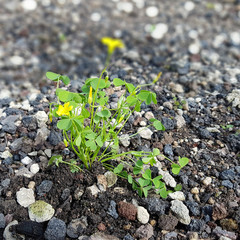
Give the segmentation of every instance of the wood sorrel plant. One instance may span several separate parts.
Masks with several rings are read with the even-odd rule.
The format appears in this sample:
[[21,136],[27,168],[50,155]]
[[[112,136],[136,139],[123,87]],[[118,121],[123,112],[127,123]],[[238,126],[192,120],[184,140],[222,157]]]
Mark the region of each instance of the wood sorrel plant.
[[[154,190],[161,195],[165,199],[170,191],[166,190],[165,183],[161,181],[162,175],[152,178],[152,174],[149,168],[145,170],[144,165],[152,165],[156,162],[155,158],[161,153],[158,149],[153,149],[153,152],[135,151],[131,151],[119,153],[119,134],[134,111],[140,112],[143,101],[148,105],[152,103],[156,104],[157,102],[155,93],[143,89],[143,87],[149,86],[155,84],[161,76],[161,72],[150,84],[139,85],[135,87],[134,85],[118,78],[113,79],[113,81],[109,81],[108,74],[104,79],[102,74],[107,73],[106,67],[98,78],[90,78],[86,79],[85,84],[82,86],[81,93],[75,93],[60,88],[60,82],[66,85],[70,84],[70,79],[66,76],[51,72],[46,73],[47,78],[53,81],[57,82],[56,96],[58,101],[50,103],[50,109],[49,118],[51,122],[53,117],[61,118],[57,123],[57,127],[62,131],[65,146],[74,151],[78,158],[67,161],[63,159],[61,155],[54,156],[49,160],[49,165],[55,163],[58,167],[61,162],[69,165],[72,172],[83,171],[83,168],[91,169],[94,162],[98,161],[107,169],[112,171],[119,176],[126,179],[132,185],[133,189],[138,191],[139,195],[147,197],[149,190]],[[106,89],[111,86],[120,87],[126,90],[119,99],[116,108],[110,108]],[[172,163],[171,167],[174,174],[178,174],[182,168],[190,161],[186,158],[179,158],[178,164],[174,163],[170,158],[164,157]],[[164,126],[159,120],[152,118],[148,127],[152,126],[157,130],[165,130]],[[121,162],[115,167],[109,163],[111,160]],[[129,172],[123,169],[125,165],[129,168]],[[111,53],[115,50],[111,48],[107,54]],[[178,186],[174,190],[178,190],[182,187]],[[132,137],[138,133],[129,136]]]

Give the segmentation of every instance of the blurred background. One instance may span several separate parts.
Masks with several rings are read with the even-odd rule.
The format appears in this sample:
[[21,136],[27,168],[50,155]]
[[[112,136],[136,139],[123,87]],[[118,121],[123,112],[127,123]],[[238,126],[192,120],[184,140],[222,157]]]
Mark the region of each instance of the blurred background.
[[68,75],[72,79],[80,82],[85,78],[97,74],[103,69],[107,51],[106,47],[101,44],[101,37],[108,36],[122,39],[126,46],[125,49],[117,50],[112,60],[115,64],[109,69],[114,73],[124,71],[128,74],[133,73],[132,80],[149,79],[160,71],[174,71],[175,66],[183,71],[186,64],[197,62],[220,70],[223,63],[230,67],[239,68],[240,52],[240,0],[194,0],[190,1],[178,0],[38,0],[0,0],[0,80],[6,83],[16,81],[30,81],[36,84],[40,83],[44,84],[46,70]]

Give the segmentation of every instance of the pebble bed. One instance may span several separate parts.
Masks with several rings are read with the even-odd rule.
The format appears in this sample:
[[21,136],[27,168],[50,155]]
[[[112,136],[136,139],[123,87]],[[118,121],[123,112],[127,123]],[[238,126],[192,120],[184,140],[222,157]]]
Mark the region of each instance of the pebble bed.
[[[240,101],[240,2],[234,0],[220,1],[156,1],[136,0],[128,1],[112,0],[106,5],[104,0],[97,1],[77,0],[26,0],[20,1],[13,0],[0,3],[0,147],[0,239],[41,239],[118,240],[203,239],[238,240],[240,235]],[[130,149],[150,151],[156,147],[166,156],[177,161],[178,156],[187,156],[191,161],[177,177],[171,174],[168,163],[159,157],[158,162],[151,171],[161,175],[170,188],[181,182],[183,190],[170,194],[166,200],[160,199],[155,195],[140,199],[133,191],[125,198],[126,189],[117,186],[118,180],[110,173],[98,174],[93,182],[81,189],[71,184],[61,192],[59,205],[47,200],[47,196],[54,192],[56,182],[51,178],[38,181],[38,176],[49,169],[47,163],[51,156],[60,153],[67,159],[75,156],[63,146],[61,133],[56,129],[56,120],[51,123],[48,119],[49,103],[54,100],[54,86],[43,76],[49,70],[67,75],[73,80],[68,89],[79,92],[85,78],[97,75],[103,69],[106,56],[106,50],[99,41],[104,36],[120,37],[126,46],[115,53],[109,71],[110,80],[121,78],[136,85],[148,83],[157,76],[159,71],[163,72],[161,79],[150,89],[157,94],[157,105],[142,105],[142,111],[132,116],[120,136],[121,152]],[[91,201],[99,202],[102,209],[94,215],[94,219],[87,214],[79,216],[68,216],[68,221],[61,215],[72,202],[72,209],[78,200],[82,205],[88,195]],[[164,124],[166,132],[158,132],[145,127],[153,116]],[[114,87],[109,90],[110,106],[114,109],[122,90]],[[28,219],[23,219],[13,211],[19,208],[28,213]],[[11,188],[17,178],[23,179],[17,188]],[[129,134],[140,131],[138,136],[129,139]],[[111,191],[117,193],[118,198],[111,197]],[[89,236],[91,225],[97,226]]]

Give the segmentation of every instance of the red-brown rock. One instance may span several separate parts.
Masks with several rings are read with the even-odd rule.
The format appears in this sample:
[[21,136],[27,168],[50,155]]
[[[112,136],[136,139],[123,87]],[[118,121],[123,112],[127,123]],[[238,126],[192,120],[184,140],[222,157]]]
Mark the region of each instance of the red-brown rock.
[[121,216],[127,218],[129,220],[133,220],[133,222],[136,218],[137,213],[137,209],[133,204],[121,201],[121,202],[118,203],[118,210],[119,216]]

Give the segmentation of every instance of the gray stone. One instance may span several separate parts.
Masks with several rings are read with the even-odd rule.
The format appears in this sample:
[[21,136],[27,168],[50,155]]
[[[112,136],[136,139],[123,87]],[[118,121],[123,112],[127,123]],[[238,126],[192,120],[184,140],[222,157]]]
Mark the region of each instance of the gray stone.
[[233,180],[235,176],[235,174],[234,169],[227,169],[229,170],[224,170],[224,171],[220,173],[219,177],[223,180]]
[[6,223],[4,215],[1,213],[0,214],[0,229],[3,228],[5,228],[5,225]]
[[228,188],[232,189],[233,187],[233,183],[229,180],[223,180],[222,183],[222,185]]
[[150,214],[156,214],[161,215],[165,214],[166,208],[168,208],[169,205],[168,202],[165,201],[158,198],[147,198],[145,201],[147,205],[147,209]]
[[185,197],[184,193],[180,191],[175,191],[177,192],[169,193],[169,197],[174,200],[176,200],[185,201]]
[[65,222],[61,220],[54,217],[49,222],[47,226],[47,228],[44,234],[45,239],[48,240],[65,240],[66,234],[66,226]]
[[5,188],[7,188],[10,184],[10,179],[8,178],[5,179],[1,181],[1,186]]
[[159,175],[162,175],[162,179],[163,179],[167,186],[171,186],[172,188],[176,187],[177,184],[175,180],[168,171],[164,171],[160,169],[159,168],[159,172],[158,170]]
[[22,144],[23,138],[21,137],[22,138],[18,138],[12,142],[10,146],[11,150],[15,152],[16,151],[20,150],[22,146]]
[[21,161],[24,165],[27,165],[31,163],[32,161],[33,160],[29,157],[28,156],[24,157]]
[[186,123],[184,118],[182,117],[184,116],[178,115],[175,117],[176,123],[176,125],[178,129],[182,128]]
[[89,240],[120,240],[120,239],[112,235],[108,235],[103,233],[97,232],[99,233],[96,233],[90,236]]
[[54,131],[51,131],[49,136],[48,139],[51,145],[55,146],[59,144],[62,140],[62,136],[61,133],[57,132],[53,130]]
[[177,225],[178,223],[178,219],[175,217],[171,215],[166,215],[164,214],[159,216],[158,225],[161,229],[168,231],[173,231]]
[[175,125],[173,120],[169,118],[163,117],[162,116],[162,121],[161,121],[164,126],[166,130],[170,130],[174,129],[174,127]]
[[199,233],[203,231],[205,227],[205,222],[203,220],[199,219],[192,219],[190,223],[187,228],[188,228],[189,231],[198,232],[199,232]]
[[43,196],[44,195],[50,191],[53,185],[53,182],[49,180],[44,180],[37,188],[37,193],[39,196]]
[[149,224],[145,224],[147,225],[143,225],[139,227],[136,231],[136,234],[135,234],[139,239],[143,239],[147,240],[153,236],[153,227]]
[[189,212],[188,208],[180,201],[178,200],[174,200],[172,201],[171,202],[171,209],[172,211],[176,216],[180,222],[186,225],[189,225],[191,220],[190,215],[189,217]]
[[120,136],[119,139],[121,143],[124,147],[128,147],[130,144],[130,140],[129,142],[130,138],[128,134],[124,134]]
[[116,208],[116,202],[112,200],[110,201],[110,205],[109,205],[107,213],[115,219],[119,218],[118,217],[118,214]]
[[48,120],[48,115],[43,111],[39,111],[35,114],[35,118],[37,119],[38,126],[39,128],[45,125],[45,124]]
[[230,92],[227,96],[228,103],[229,102],[231,102],[233,107],[237,107],[240,108],[240,89],[234,89],[231,94]]
[[88,226],[87,217],[83,216],[81,217],[82,218],[74,219],[68,224],[67,229],[67,235],[72,238],[77,238],[80,234],[84,233],[83,232],[87,227]]
[[15,171],[15,175],[18,176],[23,176],[29,178],[33,177],[35,175],[29,171],[26,167],[23,167],[21,168],[20,169]]
[[168,155],[169,156],[173,156],[173,154],[172,145],[170,144],[166,144],[164,147],[164,154]]

